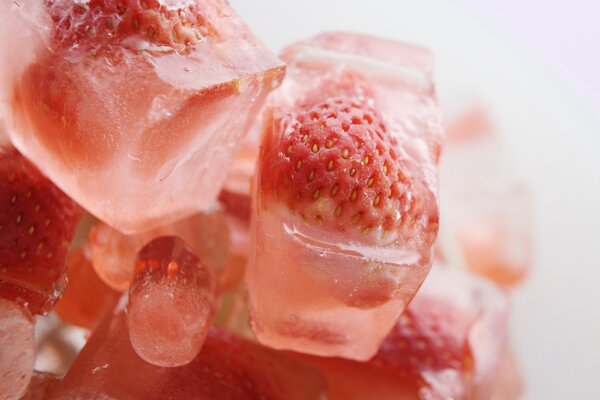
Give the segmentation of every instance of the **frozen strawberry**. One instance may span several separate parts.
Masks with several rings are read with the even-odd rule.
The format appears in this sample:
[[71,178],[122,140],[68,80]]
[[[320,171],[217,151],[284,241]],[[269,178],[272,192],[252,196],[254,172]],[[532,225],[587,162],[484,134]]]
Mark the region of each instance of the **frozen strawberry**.
[[49,14],[55,25],[54,38],[59,47],[85,47],[87,51],[97,54],[104,51],[115,51],[114,46],[127,45],[126,41],[133,37],[141,37],[151,45],[168,47],[178,51],[184,51],[205,37],[215,33],[214,28],[204,19],[203,14],[205,6],[189,1],[176,0],[166,4],[160,0],[90,0],[83,4],[64,0],[46,0]]
[[363,360],[372,356],[428,273],[438,226],[436,165],[439,149],[439,122],[429,72],[427,51],[403,44],[357,35],[340,33],[323,35],[291,46],[282,53],[288,64],[288,75],[280,90],[274,93],[267,111],[253,194],[251,254],[247,277],[253,328],[260,342],[269,346],[325,356],[335,356]]
[[101,326],[95,331],[71,368],[52,394],[60,398],[113,398],[123,400],[144,399],[155,400],[167,398],[173,400],[182,399],[266,399],[315,400],[325,398],[325,387],[322,377],[317,373],[293,360],[287,355],[260,346],[218,329],[211,329],[200,354],[190,363],[184,366],[169,368],[155,366],[145,362],[134,351],[128,339],[126,316],[122,311],[108,316]]
[[368,398],[389,399],[442,399],[481,400],[489,399],[495,384],[497,374],[503,362],[507,327],[507,303],[502,293],[493,285],[476,277],[448,270],[435,270],[442,267],[436,267],[412,302],[391,331],[374,357],[364,364],[335,358],[329,359],[303,356],[304,360],[322,370],[328,379],[331,399],[364,399]]
[[0,48],[0,93],[7,101],[0,109],[13,143],[48,174],[67,193],[97,217],[124,232],[135,233],[160,226],[212,207],[226,178],[224,173],[269,92],[280,84],[284,70],[284,65],[257,40],[224,0],[92,0],[83,2],[67,0],[34,0],[23,4],[4,2],[0,4],[0,31],[15,40],[4,41]]
[[120,295],[120,293],[107,286],[97,275],[93,267],[86,250],[80,248],[69,253],[67,257],[67,279],[68,283],[63,294],[60,299],[56,304],[54,310],[64,322],[86,328],[92,329],[107,310],[114,306]]
[[264,146],[260,173],[264,203],[279,202],[308,224],[364,242],[384,245],[395,240],[413,241],[416,235],[423,236],[423,247],[430,247],[435,238],[437,227],[437,212],[425,209],[424,205],[434,200],[434,195],[420,182],[417,167],[411,159],[405,156],[398,141],[386,126],[374,98],[370,96],[361,78],[349,76],[338,82],[327,82],[300,102],[293,112],[274,122],[277,131],[268,136]]
[[201,349],[212,323],[216,307],[216,282],[215,275],[184,241],[180,237],[164,236],[155,239],[145,245],[136,256],[135,276],[129,291],[127,311],[129,334],[134,349],[141,358],[154,365],[172,367],[183,365],[192,361]]
[[19,399],[26,389],[31,378],[33,370],[35,355],[34,330],[34,319],[28,311],[12,301],[0,298],[0,399],[5,400]]
[[0,232],[0,296],[25,303],[33,313],[47,313],[63,291],[65,281],[65,258],[80,216],[80,208],[45,177],[27,160],[13,149],[0,149]]

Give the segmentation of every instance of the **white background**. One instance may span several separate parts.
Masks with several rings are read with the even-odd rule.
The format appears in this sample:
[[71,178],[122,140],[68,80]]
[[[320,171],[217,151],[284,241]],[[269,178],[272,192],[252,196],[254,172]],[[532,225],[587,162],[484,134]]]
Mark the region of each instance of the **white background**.
[[[535,269],[529,279],[515,292],[512,334],[514,346],[526,376],[526,400],[600,400],[600,236],[597,231],[600,221],[600,118],[592,112],[594,107],[568,89],[564,80],[552,72],[549,65],[531,53],[518,37],[493,22],[489,15],[461,3],[430,0],[408,1],[360,0],[231,0],[232,4],[258,35],[275,51],[294,41],[325,30],[349,30],[390,37],[425,45],[433,50],[436,58],[436,79],[441,103],[448,111],[456,108],[457,103],[474,96],[490,106],[495,123],[511,151],[517,167],[530,182],[534,196],[535,244]],[[596,56],[599,50],[597,46],[589,52]],[[556,29],[567,29],[558,23]]]

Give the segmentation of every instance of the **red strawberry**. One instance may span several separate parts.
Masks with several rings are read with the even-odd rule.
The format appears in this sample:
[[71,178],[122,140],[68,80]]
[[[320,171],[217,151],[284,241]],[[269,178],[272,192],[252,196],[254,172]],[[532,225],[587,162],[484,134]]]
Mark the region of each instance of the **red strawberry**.
[[472,375],[473,367],[473,359],[468,341],[469,322],[469,316],[461,314],[460,310],[454,309],[436,299],[425,298],[420,300],[413,306],[408,307],[383,343],[378,353],[371,362],[374,365],[393,369],[401,376],[407,376],[423,384],[422,378],[426,371],[442,371],[447,369],[456,371],[466,377]]
[[379,242],[401,238],[408,240],[414,237],[414,228],[424,227],[424,239],[430,246],[437,231],[437,212],[426,214],[424,204],[433,200],[433,193],[424,187],[414,164],[403,152],[398,142],[390,133],[365,85],[355,77],[347,77],[343,82],[329,82],[297,104],[294,111],[274,123],[281,134],[268,137],[263,149],[262,188],[309,224],[321,225],[329,229],[349,234],[362,233]]
[[49,13],[55,25],[55,41],[61,46],[67,48],[73,46],[78,47],[82,46],[94,56],[100,51],[108,49],[111,44],[122,43],[125,39],[137,36],[150,43],[180,51],[198,42],[204,36],[208,35],[212,29],[203,18],[199,5],[194,1],[126,0],[91,0],[85,3],[68,0],[45,0]]
[[14,149],[8,150],[0,149],[0,191],[0,296],[25,301],[32,312],[46,313],[60,295],[64,286],[65,258],[80,215],[80,207],[59,190],[51,181],[46,178],[28,161]]

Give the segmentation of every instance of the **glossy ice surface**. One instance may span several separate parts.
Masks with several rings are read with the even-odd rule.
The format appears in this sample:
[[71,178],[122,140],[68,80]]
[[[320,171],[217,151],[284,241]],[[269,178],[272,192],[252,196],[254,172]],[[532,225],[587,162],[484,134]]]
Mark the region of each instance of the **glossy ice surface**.
[[[336,356],[364,360],[372,356],[428,273],[431,261],[431,249],[437,230],[437,178],[436,167],[441,145],[441,129],[431,76],[431,56],[427,50],[402,43],[353,34],[332,33],[294,44],[283,51],[282,57],[288,65],[286,80],[270,101],[271,120],[266,119],[263,147],[254,184],[251,257],[247,277],[253,328],[260,342],[271,347],[327,356]],[[414,217],[415,224],[391,233],[365,229],[360,236],[329,229],[327,224],[320,226],[321,219],[304,220],[280,203],[266,188],[272,172],[271,155],[265,155],[266,144],[287,139],[278,129],[306,96],[318,96],[321,86],[344,81],[348,78],[366,81],[376,115],[381,115],[386,130],[398,144],[398,161],[411,182],[402,197],[414,205],[407,209],[391,210],[398,216],[406,214]],[[321,196],[317,188],[314,197],[328,201],[328,192]],[[373,122],[373,117],[367,115],[364,121]],[[368,161],[356,164],[359,170]],[[387,175],[388,169],[384,168],[380,176]],[[334,186],[331,197],[338,193]],[[296,169],[303,166],[299,160]],[[376,206],[379,197],[372,200]]]
[[122,311],[108,317],[94,333],[74,364],[53,394],[55,399],[109,399],[130,400],[145,399],[152,400],[221,399],[226,400],[259,399],[288,399],[293,400],[322,399],[325,390],[322,378],[317,374],[275,351],[260,347],[253,343],[217,329],[211,330],[201,352],[190,364],[181,367],[167,368],[154,366],[140,359],[132,348],[128,339],[126,317]]
[[[0,2],[0,35],[5,38],[0,46],[0,115],[15,146],[40,167],[64,191],[96,216],[123,231],[132,232],[150,229],[211,207],[226,178],[225,170],[270,90],[278,86],[283,76],[283,65],[252,34],[224,0],[172,1],[164,13],[182,10],[194,18],[193,41],[182,42],[181,33],[173,29],[174,44],[168,43],[150,27],[139,32],[139,20],[130,20],[128,11],[121,17],[113,0],[93,0],[89,8],[86,2],[32,0],[24,2]],[[140,8],[139,0],[126,0],[123,8]]]
[[328,379],[330,400],[361,400],[365,399],[406,400],[489,400],[491,393],[497,387],[507,391],[506,382],[496,382],[496,376],[504,362],[505,345],[507,328],[507,302],[503,295],[495,286],[484,280],[459,272],[435,267],[422,288],[386,338],[378,352],[371,360],[363,363],[335,358],[303,357],[307,362],[321,370]]
[[35,347],[33,333],[34,320],[32,316],[18,304],[4,299],[0,299],[0,400],[7,400],[18,399],[24,393],[31,378],[35,356]]
[[127,307],[129,334],[133,347],[138,355],[146,361],[158,366],[173,367],[186,364],[193,360],[200,350],[211,326],[216,307],[216,283],[215,274],[181,238],[173,236],[164,236],[155,239],[145,245],[137,255],[135,263],[135,277],[130,288]]
[[528,185],[514,169],[502,141],[495,132],[488,113],[481,107],[473,107],[452,121],[448,128],[448,139],[440,167],[441,181],[443,226],[440,247],[453,265],[465,265],[472,271],[504,285],[517,283],[524,278],[531,266],[532,260],[532,202]]
[[202,257],[205,262],[218,276],[226,266],[229,255],[229,233],[226,219],[224,214],[220,209],[214,208],[204,213],[198,213],[192,216],[152,230],[136,234],[128,235],[122,233],[101,222],[94,226],[90,232],[89,237],[90,256],[95,270],[103,281],[111,287],[120,291],[124,291],[128,288],[133,275],[136,255],[145,244],[159,236],[172,235],[180,236]]

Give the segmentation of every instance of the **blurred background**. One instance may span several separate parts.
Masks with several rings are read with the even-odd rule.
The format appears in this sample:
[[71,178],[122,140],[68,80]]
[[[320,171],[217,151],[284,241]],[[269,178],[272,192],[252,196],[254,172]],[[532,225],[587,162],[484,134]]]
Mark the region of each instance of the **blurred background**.
[[301,2],[274,0],[230,0],[255,33],[277,52],[287,44],[325,30],[350,30],[393,38],[426,46],[434,51],[438,95],[446,117],[451,117],[471,103],[484,107],[511,156],[513,166],[529,185],[532,197],[533,243],[533,268],[527,280],[514,289],[511,340],[526,379],[525,400],[600,399],[600,387],[595,380],[600,367],[600,263],[597,255],[600,248],[600,156],[600,54],[597,43],[600,38],[600,2],[589,0],[563,2],[503,0],[421,1],[380,0],[367,2],[360,0],[305,0]]

